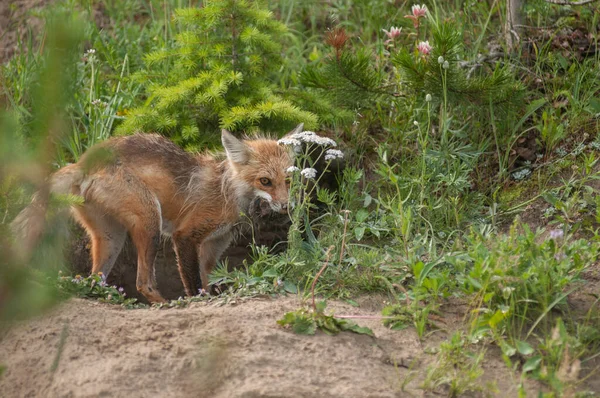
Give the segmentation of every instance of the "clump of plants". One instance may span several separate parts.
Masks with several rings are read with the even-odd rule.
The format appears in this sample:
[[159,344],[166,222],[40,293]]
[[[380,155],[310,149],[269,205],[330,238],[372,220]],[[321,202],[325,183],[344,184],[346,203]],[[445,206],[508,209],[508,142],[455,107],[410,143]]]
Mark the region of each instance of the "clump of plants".
[[286,313],[277,323],[285,327],[290,327],[296,334],[303,334],[314,335],[317,329],[321,330],[328,334],[336,334],[342,331],[349,331],[360,334],[365,334],[373,336],[372,330],[366,327],[361,327],[352,322],[345,319],[336,318],[334,315],[325,315],[326,301],[315,302],[315,286],[319,278],[327,267],[329,262],[329,258],[332,247],[327,250],[325,262],[319,271],[315,276],[311,286],[312,304],[312,309],[306,309],[302,308],[298,310]]
[[373,336],[373,332],[368,327],[361,327],[354,323],[345,319],[341,319],[337,318],[333,315],[325,315],[326,301],[320,301],[313,310],[304,309],[300,309],[296,311],[286,313],[283,318],[277,321],[279,325],[291,328],[295,333],[299,334],[314,335],[317,329],[331,335],[337,334],[342,331],[348,331],[360,334],[365,334]]
[[274,132],[289,131],[294,126],[303,121],[308,128],[317,128],[318,118],[314,114],[303,110],[278,94],[274,78],[282,64],[281,53],[281,35],[287,31],[285,25],[275,19],[271,11],[264,7],[260,1],[230,0],[226,1],[206,1],[202,7],[175,10],[175,19],[180,29],[171,47],[149,53],[146,57],[146,69],[137,74],[137,78],[146,83],[148,98],[144,105],[128,111],[125,122],[117,129],[121,133],[156,131],[167,135],[186,149],[198,149],[204,144],[214,145],[218,138],[218,131],[223,128],[233,131],[251,131]]
[[118,304],[128,308],[134,308],[145,307],[145,305],[138,303],[136,298],[127,298],[123,288],[108,284],[105,277],[102,273],[94,274],[83,278],[80,274],[73,277],[69,276],[64,276],[60,273],[57,280],[58,287],[64,292],[73,296],[98,300],[98,301],[110,304]]
[[476,392],[492,391],[497,390],[492,386],[485,386],[478,380],[483,374],[483,370],[481,364],[484,358],[484,352],[480,350],[479,352],[472,350],[464,336],[458,332],[453,334],[449,340],[440,344],[436,362],[431,366],[427,370],[423,386],[424,390],[435,391],[443,391],[450,397],[454,397],[461,396],[469,391]]
[[548,323],[552,321],[550,316],[553,312],[565,307],[567,297],[579,286],[581,274],[593,261],[599,249],[598,244],[583,240],[573,240],[561,229],[550,230],[546,237],[540,233],[535,233],[525,224],[521,230],[515,223],[508,235],[497,239],[492,243],[482,235],[476,234],[469,238],[464,255],[448,256],[448,259],[459,274],[457,281],[465,293],[474,294],[477,309],[474,326],[477,333],[491,332],[500,335],[507,333],[515,339],[532,335],[537,330],[548,330]]

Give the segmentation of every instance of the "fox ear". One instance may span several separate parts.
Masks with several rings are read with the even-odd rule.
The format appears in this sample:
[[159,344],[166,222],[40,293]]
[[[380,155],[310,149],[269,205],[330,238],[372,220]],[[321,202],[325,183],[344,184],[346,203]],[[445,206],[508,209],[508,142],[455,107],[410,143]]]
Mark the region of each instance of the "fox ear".
[[285,136],[293,134],[300,133],[303,131],[304,127],[304,123],[301,123],[298,125],[291,131],[287,134]]
[[225,149],[228,159],[233,162],[240,164],[244,164],[248,162],[250,158],[250,154],[249,149],[242,141],[233,136],[230,132],[225,129],[222,129],[222,143]]

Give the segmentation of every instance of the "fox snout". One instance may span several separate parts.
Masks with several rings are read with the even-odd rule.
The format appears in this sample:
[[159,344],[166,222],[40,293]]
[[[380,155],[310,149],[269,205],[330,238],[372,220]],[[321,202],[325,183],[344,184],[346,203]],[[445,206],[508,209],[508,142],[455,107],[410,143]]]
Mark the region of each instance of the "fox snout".
[[277,213],[284,214],[288,212],[288,202],[287,197],[284,201],[276,200],[267,201],[272,211]]
[[280,203],[279,206],[279,213],[283,214],[287,213],[288,209],[288,203],[286,202],[284,203]]
[[271,212],[274,212],[282,214],[287,214],[289,206],[288,201],[288,196],[286,195],[283,197],[278,198],[273,196],[266,192],[261,190],[256,190],[256,197],[258,201],[261,215],[266,215]]
[[262,197],[258,197],[254,203],[254,209],[258,209],[259,214],[263,217],[273,213],[283,214],[287,214],[288,204],[286,203],[279,204],[279,206],[275,205]]

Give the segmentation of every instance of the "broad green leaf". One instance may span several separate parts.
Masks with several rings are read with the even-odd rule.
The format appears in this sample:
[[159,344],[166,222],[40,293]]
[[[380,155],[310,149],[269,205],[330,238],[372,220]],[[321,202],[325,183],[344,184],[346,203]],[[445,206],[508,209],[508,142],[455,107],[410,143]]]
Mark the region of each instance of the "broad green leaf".
[[361,209],[359,210],[358,210],[355,217],[357,222],[361,223],[365,221],[368,217],[369,213],[366,209]]
[[296,294],[298,291],[297,286],[291,282],[287,281],[284,281],[284,290],[289,293]]
[[263,272],[262,277],[265,278],[269,277],[273,278],[278,276],[278,274],[276,270],[272,269],[267,269],[267,270]]
[[517,349],[520,354],[526,356],[531,355],[534,351],[534,350],[527,342],[521,341],[517,341],[516,344]]
[[600,98],[594,97],[589,100],[589,105],[595,113],[600,113]]
[[542,359],[542,357],[538,355],[527,360],[523,366],[523,372],[529,372],[538,369]]
[[509,357],[511,357],[515,355],[517,350],[512,346],[503,341],[502,341],[500,345],[501,348],[503,353],[504,354]]
[[483,289],[482,288],[482,286],[479,281],[478,281],[470,276],[467,276],[467,279],[472,286],[479,290]]
[[359,241],[363,238],[365,231],[365,227],[358,227],[354,229],[354,232],[356,240]]
[[360,334],[365,334],[374,337],[373,331],[370,328],[366,327],[361,327],[354,323],[352,322],[344,321],[339,323],[342,330],[349,331]]

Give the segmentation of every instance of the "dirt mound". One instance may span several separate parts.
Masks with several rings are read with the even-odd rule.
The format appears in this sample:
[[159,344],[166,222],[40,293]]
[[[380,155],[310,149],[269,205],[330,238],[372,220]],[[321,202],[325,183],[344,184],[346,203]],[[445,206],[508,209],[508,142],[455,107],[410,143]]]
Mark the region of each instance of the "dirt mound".
[[[300,336],[278,326],[276,322],[285,312],[297,309],[301,303],[294,297],[275,299],[254,299],[226,305],[195,303],[188,308],[163,310],[155,309],[128,310],[92,301],[73,299],[46,316],[16,325],[0,341],[0,359],[6,370],[0,381],[0,397],[96,397],[100,396],[163,397],[378,397],[424,396],[418,387],[428,365],[436,356],[424,354],[424,347],[412,330],[394,331],[385,328],[379,320],[358,320],[359,324],[373,328],[376,338],[345,332],[333,337],[319,332],[314,336]],[[516,385],[499,357],[485,362],[485,381],[495,381],[502,396],[516,396]],[[376,315],[383,299],[371,297],[358,308],[333,302],[328,306],[338,314]],[[428,340],[434,344],[437,337]]]

